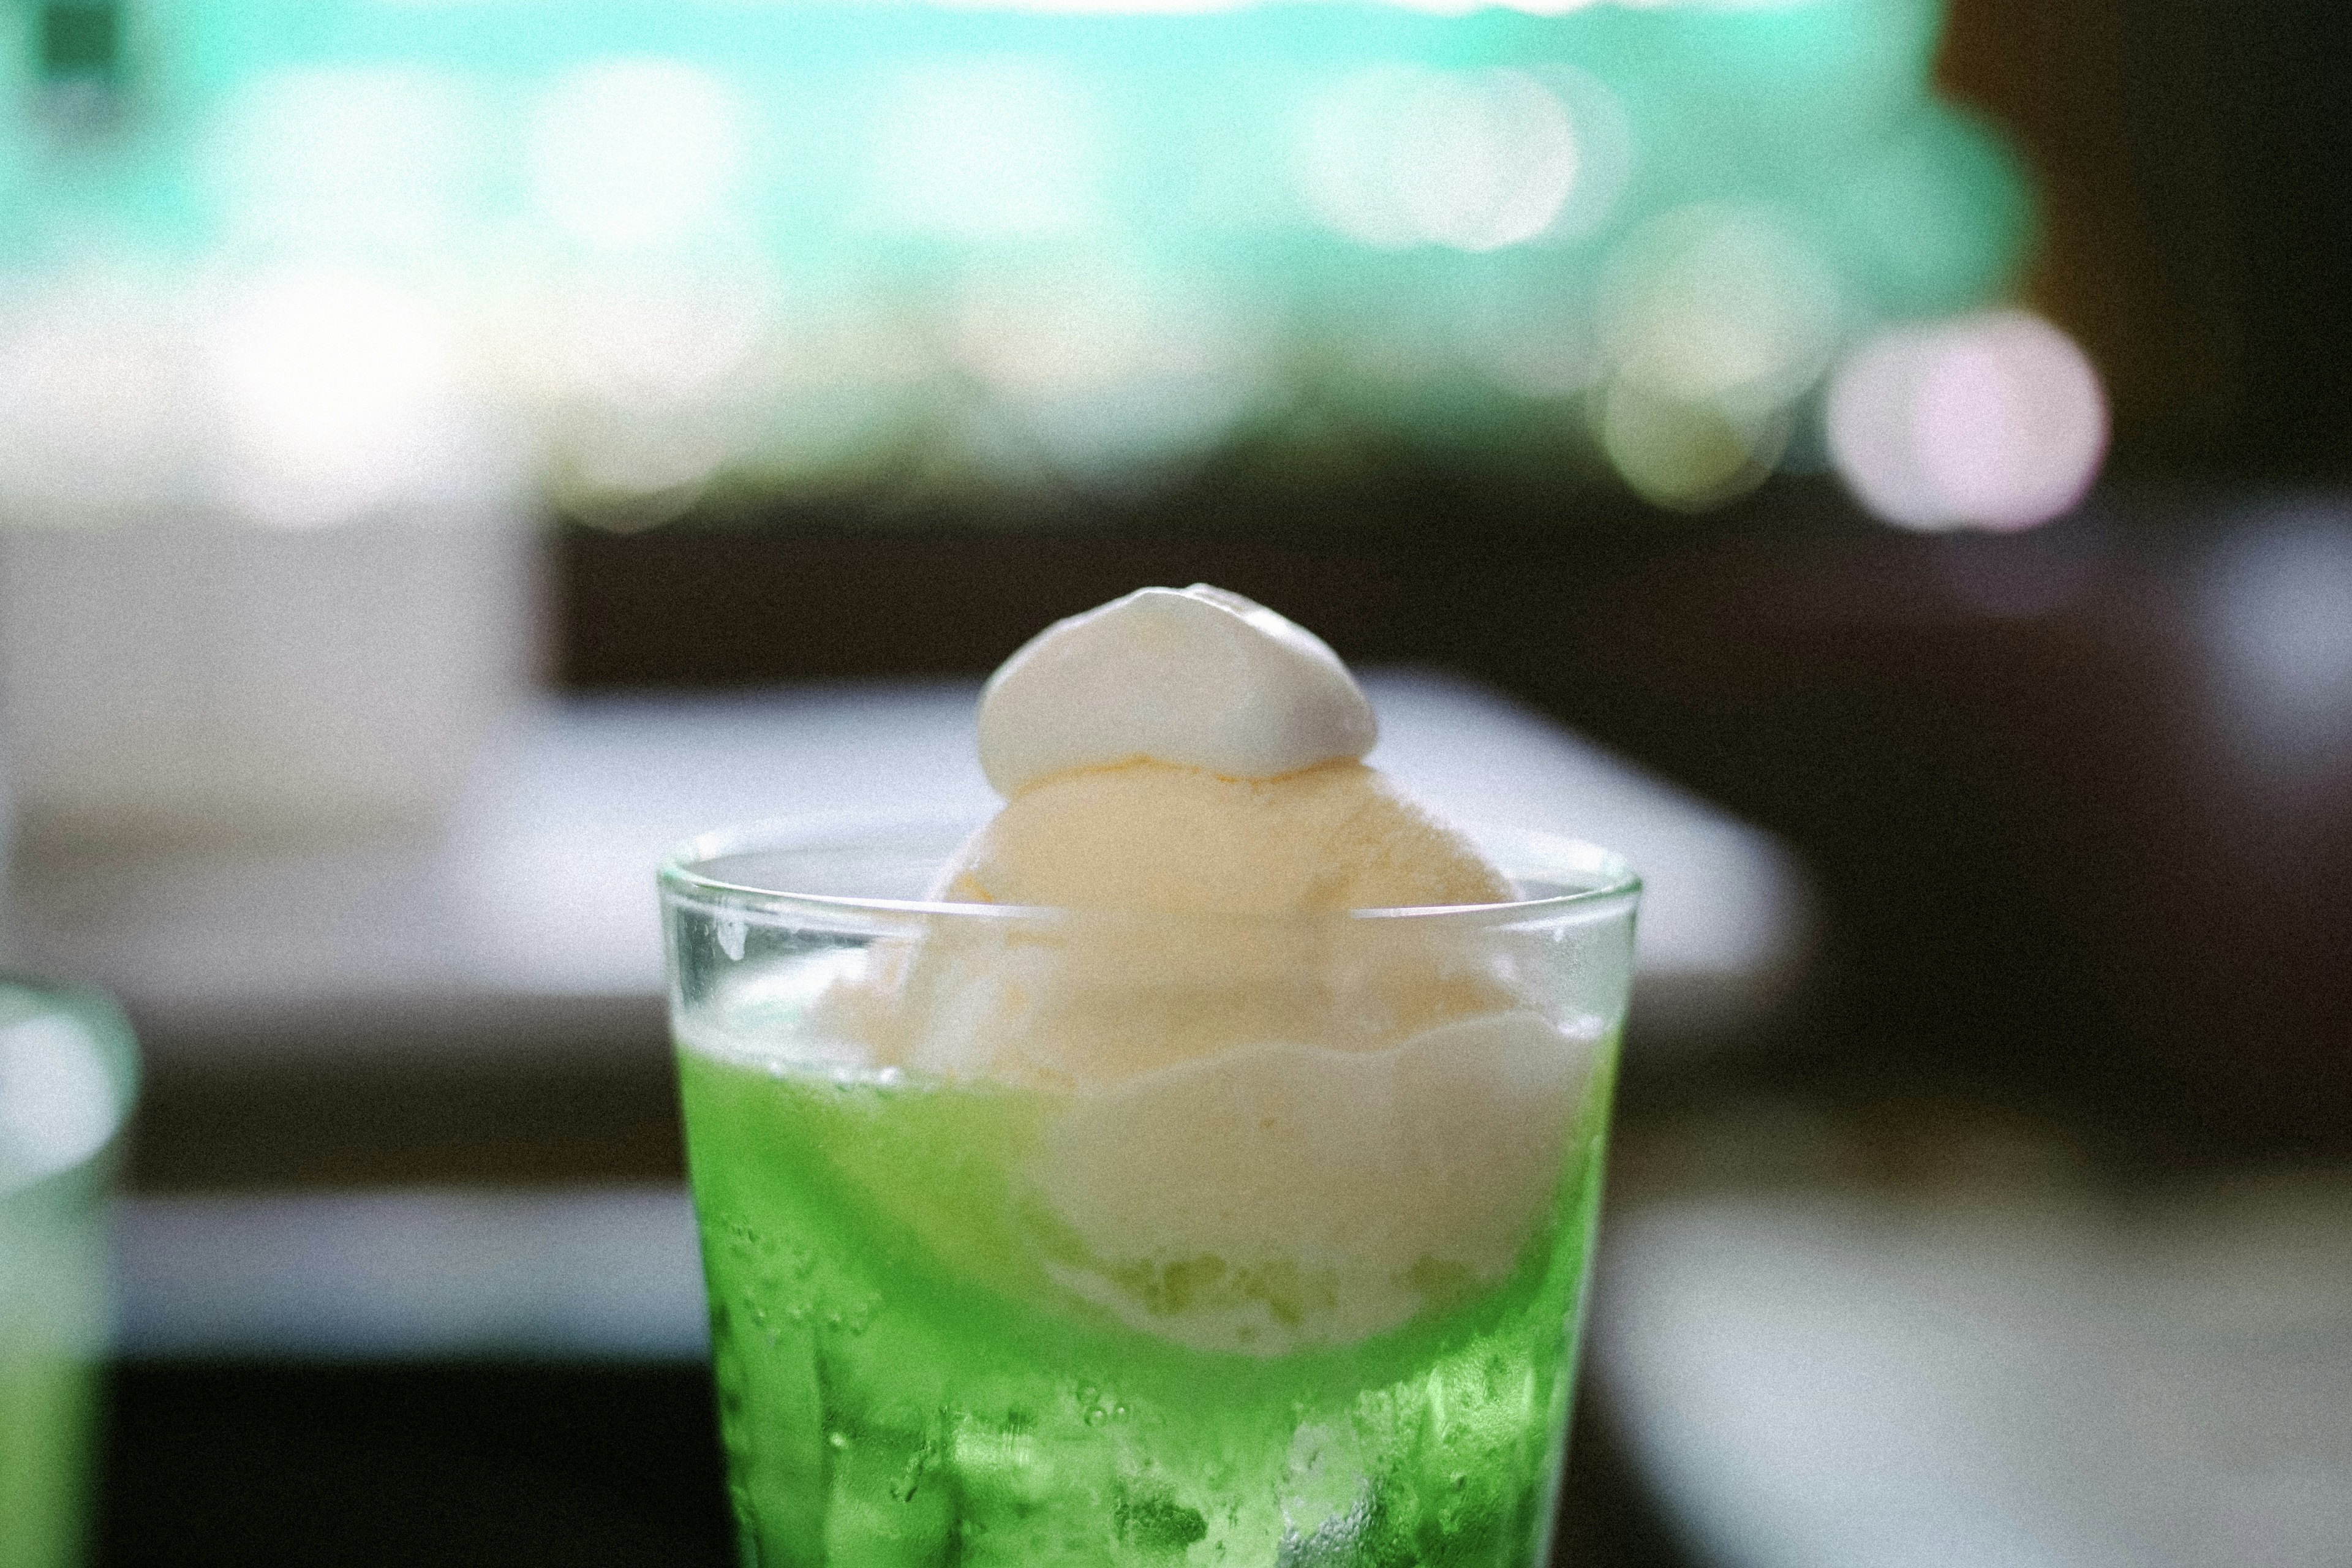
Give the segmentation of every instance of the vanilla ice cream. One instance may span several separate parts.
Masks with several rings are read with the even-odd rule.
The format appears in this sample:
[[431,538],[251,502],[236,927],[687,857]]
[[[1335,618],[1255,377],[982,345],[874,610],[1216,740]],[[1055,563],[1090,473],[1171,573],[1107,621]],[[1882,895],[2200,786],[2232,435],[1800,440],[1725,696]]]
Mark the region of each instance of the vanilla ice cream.
[[1395,920],[1350,911],[1508,904],[1518,891],[1473,843],[1362,761],[1378,735],[1370,705],[1337,656],[1311,634],[1239,595],[1202,586],[1143,590],[1050,627],[1013,656],[987,685],[979,713],[979,754],[1004,807],[956,854],[933,895],[945,902],[1011,906],[1006,920],[941,919],[921,939],[877,944],[818,1004],[816,1021],[864,1063],[950,1081],[987,1081],[1052,1097],[1025,1177],[1040,1215],[1041,1260],[1056,1280],[1140,1328],[1195,1346],[1266,1354],[1360,1339],[1510,1272],[1551,1200],[1599,1038],[1543,1013],[1497,946],[1444,916]]

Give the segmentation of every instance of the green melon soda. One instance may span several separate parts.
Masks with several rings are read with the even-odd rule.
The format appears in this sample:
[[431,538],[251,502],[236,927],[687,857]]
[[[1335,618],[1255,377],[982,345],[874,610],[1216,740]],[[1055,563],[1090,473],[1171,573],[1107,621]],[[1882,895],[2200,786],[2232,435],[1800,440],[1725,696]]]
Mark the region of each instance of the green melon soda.
[[[1007,806],[968,841],[929,827],[772,829],[697,841],[663,872],[689,1171],[701,1233],[728,1473],[744,1561],[769,1565],[1471,1564],[1529,1568],[1544,1560],[1559,1477],[1638,886],[1614,856],[1534,835],[1469,838],[1437,822],[1358,760],[1370,743],[1369,709],[1328,649],[1246,600],[1154,589],[1051,629],[1000,671],[982,706],[982,756]],[[1105,705],[1138,688],[1160,694],[1142,733]]]

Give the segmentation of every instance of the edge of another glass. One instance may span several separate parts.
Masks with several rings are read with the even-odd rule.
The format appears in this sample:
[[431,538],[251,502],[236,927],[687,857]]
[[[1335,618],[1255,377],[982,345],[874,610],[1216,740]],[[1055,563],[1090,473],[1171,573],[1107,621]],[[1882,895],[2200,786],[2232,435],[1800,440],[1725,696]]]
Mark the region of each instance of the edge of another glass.
[[115,997],[107,991],[81,983],[56,980],[0,964],[0,989],[16,992],[36,1001],[37,1006],[21,1017],[0,1024],[3,1027],[45,1016],[62,1016],[88,1035],[97,1045],[126,1121],[143,1088],[143,1066],[132,1024]]
[[0,1199],[10,1199],[118,1156],[124,1132],[137,1109],[143,1088],[143,1066],[134,1031],[127,1016],[110,994],[92,986],[53,980],[0,966],[0,993],[12,993],[30,1004],[18,1016],[9,1017],[0,1009],[0,1030],[52,1019],[62,1020],[89,1044],[110,1092],[110,1119],[104,1137],[80,1156],[58,1166],[12,1173],[0,1164]]
[[890,840],[922,833],[959,838],[984,824],[987,814],[966,812],[904,815],[824,814],[765,820],[696,836],[671,849],[661,860],[657,880],[666,898],[726,913],[782,922],[868,915],[1031,921],[1127,914],[1152,920],[1238,921],[1295,924],[1301,920],[1401,921],[1511,924],[1575,915],[1592,916],[1635,904],[1643,884],[1622,854],[1570,836],[1475,822],[1454,823],[1517,879],[1533,871],[1592,880],[1592,886],[1500,903],[1362,909],[1311,915],[1204,916],[813,893],[734,881],[698,869],[716,860],[749,855],[885,849]]

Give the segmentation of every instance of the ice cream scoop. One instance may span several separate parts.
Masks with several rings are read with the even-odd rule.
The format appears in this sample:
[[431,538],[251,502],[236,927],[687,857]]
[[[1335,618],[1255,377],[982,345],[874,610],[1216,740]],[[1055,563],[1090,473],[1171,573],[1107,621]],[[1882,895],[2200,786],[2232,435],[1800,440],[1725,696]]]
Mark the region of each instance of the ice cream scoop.
[[[979,751],[1006,805],[955,855],[933,890],[937,900],[1071,911],[1050,942],[1027,929],[1002,937],[967,921],[879,957],[828,1003],[883,1060],[929,1072],[1056,1087],[1094,1088],[1244,1044],[1310,1043],[1331,1049],[1378,1049],[1422,1028],[1505,1005],[1507,988],[1489,974],[1400,951],[1387,931],[1294,921],[1358,910],[1495,904],[1517,896],[1511,882],[1462,835],[1360,759],[1378,734],[1369,701],[1335,653],[1302,627],[1239,595],[1200,584],[1181,591],[1150,587],[1049,627],[1014,654],[987,684],[979,710]],[[1370,971],[1377,1006],[1332,1009],[1328,981],[1339,971]]]
[[1067,1288],[1150,1331],[1203,1347],[1262,1353],[1353,1340],[1404,1321],[1445,1292],[1501,1279],[1548,1205],[1591,1049],[1534,1006],[1489,930],[1441,918],[1362,918],[1357,911],[1507,905],[1518,891],[1473,842],[1362,761],[1378,734],[1369,703],[1338,657],[1310,633],[1241,596],[1201,585],[1141,591],[1051,626],[1009,659],[985,689],[978,721],[981,758],[1005,805],[955,854],[932,895],[946,903],[1010,905],[1005,921],[942,920],[919,939],[878,944],[818,1003],[817,1022],[870,1063],[950,1082],[988,1082],[1055,1096],[1025,1177],[1053,1238],[1045,1264]]
[[1171,913],[1255,915],[1501,902],[1516,896],[1511,885],[1460,832],[1438,819],[1379,771],[1352,761],[1328,762],[1276,778],[1232,777],[1155,760],[1051,774],[1020,792],[959,854],[939,892],[949,900]]
[[958,856],[939,892],[953,900],[1181,913],[1257,914],[1505,901],[1515,892],[1471,843],[1360,761],[1378,738],[1372,709],[1339,658],[1313,634],[1243,596],[1197,584],[1182,591],[1150,587],[1050,626],[1013,656],[986,685],[979,710],[977,741],[984,772],[1009,804]]

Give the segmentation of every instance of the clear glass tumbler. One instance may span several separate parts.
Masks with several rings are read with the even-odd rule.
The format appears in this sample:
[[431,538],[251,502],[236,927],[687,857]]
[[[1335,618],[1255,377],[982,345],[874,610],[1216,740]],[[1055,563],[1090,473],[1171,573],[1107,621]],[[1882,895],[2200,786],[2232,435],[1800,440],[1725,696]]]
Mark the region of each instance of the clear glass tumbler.
[[772,1565],[1470,1564],[1530,1568],[1545,1560],[1560,1466],[1620,1032],[1630,986],[1637,880],[1618,857],[1575,842],[1522,834],[1475,835],[1526,894],[1511,905],[1275,918],[1173,916],[924,902],[923,893],[970,824],[759,828],[692,842],[661,873],[691,1184],[700,1227],[729,1479],[745,1562]]
[[111,1004],[95,994],[0,975],[0,1568],[61,1568],[80,1560],[97,1373],[110,1325],[110,1268],[104,1224],[116,1140],[135,1096],[138,1061],[129,1028]]

